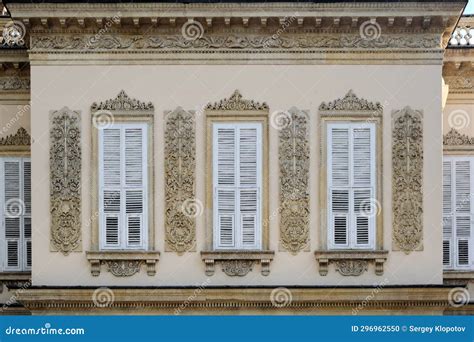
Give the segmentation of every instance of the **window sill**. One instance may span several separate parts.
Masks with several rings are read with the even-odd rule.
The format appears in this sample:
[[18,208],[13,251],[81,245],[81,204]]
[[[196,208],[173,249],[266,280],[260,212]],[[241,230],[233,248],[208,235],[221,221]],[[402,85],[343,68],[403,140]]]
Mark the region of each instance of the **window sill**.
[[5,271],[0,273],[0,293],[4,292],[3,291],[3,284],[8,288],[11,286],[15,288],[25,288],[31,285],[31,271]]
[[261,274],[266,277],[270,272],[270,263],[273,259],[274,255],[274,251],[246,250],[214,250],[212,251],[201,251],[201,257],[205,264],[205,272],[207,276],[212,276],[215,271],[215,263],[221,263],[222,271],[229,276],[244,276],[251,271],[255,263],[260,263],[261,267]]
[[358,276],[368,270],[368,266],[371,261],[375,264],[375,274],[381,276],[384,272],[383,267],[388,255],[388,251],[380,250],[371,251],[365,250],[324,250],[324,251],[315,251],[315,257],[319,265],[319,272],[321,276],[326,276],[328,272],[328,267],[330,263],[334,263],[337,271],[344,276]]
[[91,266],[91,274],[94,276],[98,276],[101,271],[101,265],[106,264],[109,272],[118,277],[126,277],[134,275],[140,271],[142,264],[146,264],[147,274],[153,277],[156,273],[155,267],[157,262],[159,261],[160,253],[156,251],[127,251],[121,250],[115,251],[111,251],[87,251],[86,254]]
[[450,285],[454,285],[465,286],[469,281],[474,280],[474,270],[444,270],[443,273],[443,282],[446,284]]

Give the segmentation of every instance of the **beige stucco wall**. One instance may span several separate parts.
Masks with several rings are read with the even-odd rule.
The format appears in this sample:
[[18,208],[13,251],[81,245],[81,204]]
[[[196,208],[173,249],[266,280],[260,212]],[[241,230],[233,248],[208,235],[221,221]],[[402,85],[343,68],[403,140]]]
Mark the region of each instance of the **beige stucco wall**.
[[[117,286],[138,285],[156,286],[167,285],[196,285],[204,283],[211,285],[371,285],[383,282],[390,285],[401,284],[442,284],[441,243],[441,160],[442,156],[441,133],[441,66],[401,65],[395,66],[383,65],[180,65],[80,66],[68,65],[64,66],[31,66],[32,92],[42,94],[32,98],[32,132],[35,142],[32,146],[33,178],[33,285],[113,285]],[[245,98],[268,102],[271,112],[296,107],[309,110],[311,117],[311,166],[310,179],[311,201],[311,221],[310,226],[311,252],[302,252],[295,256],[278,250],[279,227],[277,218],[270,222],[270,248],[276,253],[271,265],[271,273],[266,278],[260,274],[260,265],[245,277],[227,277],[216,265],[216,274],[207,280],[199,251],[204,250],[205,214],[197,218],[197,251],[178,256],[174,253],[164,252],[164,176],[163,171],[164,151],[164,111],[179,107],[200,112],[205,103],[229,96],[238,88]],[[90,161],[91,146],[90,103],[115,97],[122,88],[129,96],[145,101],[152,101],[155,107],[155,213],[156,245],[161,254],[156,276],[149,277],[144,270],[131,277],[114,277],[103,268],[99,277],[92,277],[84,252],[90,248],[91,228],[83,226],[83,252],[65,255],[50,252],[49,235],[49,182],[48,119],[49,111],[67,106],[82,112],[83,194],[82,221],[88,222],[93,210],[91,206]],[[330,101],[345,95],[351,88],[358,96],[384,104],[383,169],[383,193],[384,249],[390,251],[383,276],[376,276],[372,265],[367,272],[358,277],[341,277],[331,265],[326,278],[319,275],[313,251],[319,249],[318,185],[319,135],[317,109],[321,101]],[[424,111],[424,248],[422,252],[392,252],[391,207],[391,111],[408,105]],[[197,196],[201,201],[205,199],[205,146],[205,116],[197,113]],[[275,213],[278,207],[278,130],[270,129],[270,176],[269,213]]]

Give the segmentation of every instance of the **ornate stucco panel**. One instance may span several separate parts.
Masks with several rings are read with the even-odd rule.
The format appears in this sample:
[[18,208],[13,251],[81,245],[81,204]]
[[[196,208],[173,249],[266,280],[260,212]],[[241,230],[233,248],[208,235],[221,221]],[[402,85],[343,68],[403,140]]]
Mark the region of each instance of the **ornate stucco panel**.
[[50,112],[50,200],[51,222],[51,250],[61,252],[66,255],[74,251],[81,251],[81,145],[80,112],[64,107],[62,110]]
[[280,175],[280,239],[281,247],[293,254],[295,254],[307,248],[309,244],[309,117],[307,112],[293,108],[288,111],[288,123],[282,127],[279,133],[279,153]]
[[27,130],[25,128],[21,127],[20,127],[15,134],[13,134],[0,138],[0,146],[30,146],[31,142],[31,137]]
[[202,206],[199,201],[195,198],[195,171],[196,167],[195,154],[195,124],[194,113],[188,112],[179,107],[177,109],[167,114],[166,120],[165,143],[165,208],[166,250],[176,252],[181,254],[187,251],[194,251],[196,239],[195,224],[195,218],[202,210]]
[[407,253],[414,251],[423,249],[423,128],[423,115],[422,111],[414,110],[409,107],[403,109],[392,113],[393,122],[392,143],[392,184],[393,228],[393,249],[403,251]]

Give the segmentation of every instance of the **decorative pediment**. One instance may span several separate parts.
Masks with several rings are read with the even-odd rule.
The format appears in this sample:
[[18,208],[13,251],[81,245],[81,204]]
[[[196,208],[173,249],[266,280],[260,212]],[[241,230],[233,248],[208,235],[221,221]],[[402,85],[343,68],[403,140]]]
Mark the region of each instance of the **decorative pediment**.
[[451,128],[451,129],[448,133],[443,136],[443,145],[448,146],[457,146],[470,145],[474,145],[474,137],[470,137],[466,134],[462,134],[457,130],[455,128]]
[[224,98],[224,99],[214,103],[209,103],[206,107],[207,110],[225,110],[232,111],[253,110],[267,110],[269,109],[268,105],[264,102],[262,103],[251,100],[246,100],[242,98],[242,96],[238,90],[235,90],[233,94],[232,94],[230,98]]
[[0,139],[0,146],[30,146],[31,142],[31,137],[27,130],[22,127],[20,127],[15,134],[12,134]]
[[351,90],[350,90],[342,99],[338,99],[328,103],[324,102],[320,104],[319,110],[324,111],[370,111],[383,112],[383,106],[378,102],[370,102],[366,99],[360,98]]
[[130,97],[122,89],[116,98],[107,100],[103,102],[98,103],[94,102],[91,107],[91,111],[98,111],[102,110],[111,111],[153,111],[154,107],[151,102],[146,103]]

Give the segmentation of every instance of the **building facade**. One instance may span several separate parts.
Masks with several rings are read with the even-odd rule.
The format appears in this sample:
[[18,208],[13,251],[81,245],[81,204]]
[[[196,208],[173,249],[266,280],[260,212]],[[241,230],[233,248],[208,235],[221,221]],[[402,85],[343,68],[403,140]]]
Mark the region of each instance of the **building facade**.
[[1,271],[3,314],[468,314],[473,312],[474,278],[474,203],[474,129],[473,18],[461,16],[466,1],[300,2],[203,3],[149,2],[33,2],[4,1],[0,81]]

